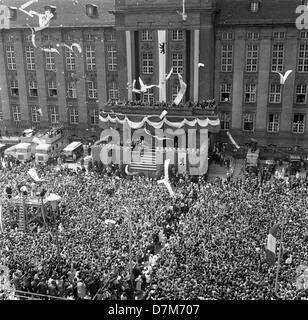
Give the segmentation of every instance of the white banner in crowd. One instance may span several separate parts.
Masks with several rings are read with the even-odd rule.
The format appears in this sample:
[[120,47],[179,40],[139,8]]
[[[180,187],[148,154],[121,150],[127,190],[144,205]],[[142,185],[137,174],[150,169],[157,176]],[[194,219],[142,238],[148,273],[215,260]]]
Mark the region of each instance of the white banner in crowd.
[[32,179],[36,182],[41,182],[44,180],[41,180],[38,176],[37,172],[36,172],[35,168],[30,168],[32,169],[29,169],[28,173]]

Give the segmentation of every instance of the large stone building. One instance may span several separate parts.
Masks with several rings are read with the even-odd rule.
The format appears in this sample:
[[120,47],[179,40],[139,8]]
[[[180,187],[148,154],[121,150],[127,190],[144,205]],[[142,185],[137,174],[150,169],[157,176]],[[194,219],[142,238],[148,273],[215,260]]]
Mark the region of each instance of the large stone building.
[[[36,125],[43,127],[58,121],[79,134],[85,133],[91,128],[98,131],[98,110],[110,99],[139,99],[129,85],[140,76],[145,84],[158,84],[161,76],[173,67],[173,74],[167,83],[159,89],[150,89],[142,98],[150,103],[156,100],[172,100],[179,89],[176,73],[181,73],[187,85],[184,101],[216,98],[222,128],[218,135],[222,140],[227,138],[225,131],[229,130],[239,144],[249,141],[250,137],[256,137],[261,143],[283,146],[300,145],[307,148],[307,113],[308,29],[297,30],[295,22],[301,13],[296,13],[296,8],[302,4],[302,0],[185,0],[186,21],[177,11],[182,12],[182,0],[75,0],[41,0],[28,7],[42,13],[45,6],[56,7],[55,17],[51,21],[50,26],[37,34],[37,42],[43,46],[77,42],[82,46],[82,54],[74,54],[62,46],[57,47],[60,54],[50,54],[33,47],[31,40],[31,32],[27,25],[35,26],[39,20],[13,8],[10,29],[2,29],[0,51],[1,77],[1,105],[3,124],[15,129]],[[292,70],[284,85],[280,85],[278,72],[283,72]],[[18,8],[24,1],[2,1],[9,6]],[[42,116],[37,113],[36,108],[41,108]],[[198,62],[204,63],[205,67],[198,67]]]
[[[33,3],[24,10],[28,12],[32,10],[42,14],[48,6],[54,14],[48,27],[35,33],[35,42],[32,41],[32,32],[28,25],[35,27],[39,27],[39,20],[36,14],[32,16],[18,9],[27,1],[8,0],[1,3],[8,6],[11,16],[9,20],[9,28],[3,23],[0,38],[0,63],[1,111],[2,129],[6,126],[11,133],[33,126],[43,128],[60,123],[77,135],[88,135],[94,131],[98,131],[99,120],[98,116],[99,110],[109,98],[118,98],[117,46],[114,28],[114,16],[108,12],[113,8],[113,0],[100,1],[96,0],[50,0],[42,0]],[[68,47],[74,43],[78,43],[83,51],[79,53],[78,48],[74,47],[72,52]],[[52,48],[57,49],[59,53],[40,50],[40,48]],[[41,109],[41,113],[36,110]]]

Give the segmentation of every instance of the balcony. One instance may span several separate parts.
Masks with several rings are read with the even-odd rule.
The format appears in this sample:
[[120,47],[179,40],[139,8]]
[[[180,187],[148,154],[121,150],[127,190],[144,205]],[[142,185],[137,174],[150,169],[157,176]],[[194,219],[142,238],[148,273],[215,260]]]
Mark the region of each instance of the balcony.
[[187,117],[189,121],[193,117],[198,117],[202,119],[206,117],[212,120],[217,120],[218,116],[216,105],[212,106],[203,107],[195,105],[190,107],[186,105],[172,106],[168,104],[151,105],[143,103],[134,105],[132,105],[129,103],[117,102],[119,103],[109,103],[104,106],[104,112],[112,115],[113,113],[117,114],[130,116],[130,118],[136,116],[136,117],[154,115],[160,115],[165,109],[167,112],[168,119],[170,118],[175,121],[180,121]]

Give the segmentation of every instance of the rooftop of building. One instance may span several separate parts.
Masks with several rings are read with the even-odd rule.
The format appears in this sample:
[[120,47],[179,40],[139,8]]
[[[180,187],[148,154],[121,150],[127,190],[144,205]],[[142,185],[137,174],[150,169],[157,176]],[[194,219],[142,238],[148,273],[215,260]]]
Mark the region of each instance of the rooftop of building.
[[250,5],[253,0],[216,0],[216,5],[218,12],[216,22],[219,25],[242,24],[260,24],[283,23],[290,23],[295,25],[296,18],[300,15],[295,12],[297,7],[302,4],[302,0],[258,0],[259,5],[257,12],[252,12],[250,9]]
[[[100,26],[113,26],[115,22],[114,15],[108,12],[114,8],[114,0],[44,0],[40,0],[30,4],[30,5],[23,9],[28,12],[31,10],[44,14],[46,6],[52,6],[56,8],[56,15],[51,19],[49,27],[51,28],[56,27],[73,27],[80,26],[84,27],[89,26],[89,27]],[[10,20],[10,28],[25,28],[28,24],[34,27],[39,26],[38,17],[34,15],[33,18],[18,8],[30,1],[24,0],[2,0],[0,4],[5,5],[12,8],[16,8],[16,18]],[[94,5],[97,9],[97,14],[90,18],[86,13],[86,5]]]

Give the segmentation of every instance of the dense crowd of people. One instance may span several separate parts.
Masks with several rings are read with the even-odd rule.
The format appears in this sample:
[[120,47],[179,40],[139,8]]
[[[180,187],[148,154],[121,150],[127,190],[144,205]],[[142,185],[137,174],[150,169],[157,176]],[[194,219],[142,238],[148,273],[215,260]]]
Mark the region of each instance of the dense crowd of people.
[[209,99],[207,100],[201,100],[197,102],[196,102],[189,100],[186,102],[180,102],[177,106],[173,101],[167,102],[156,101],[152,101],[150,105],[148,101],[138,100],[126,100],[122,101],[116,100],[109,100],[108,103],[109,106],[116,106],[114,105],[121,106],[119,105],[128,106],[151,106],[151,108],[156,107],[169,109],[167,108],[176,108],[207,109],[213,111],[216,109],[216,104],[215,99]]
[[[187,175],[169,174],[176,196],[171,198],[165,186],[157,184],[156,178],[126,176],[122,167],[103,168],[97,164],[89,166],[89,170],[75,170],[57,166],[36,166],[38,174],[45,181],[36,186],[37,192],[44,189],[62,197],[56,222],[46,227],[39,225],[27,234],[18,230],[18,210],[4,192],[6,185],[12,186],[13,198],[19,194],[17,186],[28,185],[30,191],[32,182],[27,175],[28,168],[34,167],[33,163],[12,163],[9,167],[1,168],[0,175],[3,232],[0,236],[1,265],[9,267],[10,281],[15,290],[72,299],[275,299],[274,290],[276,266],[269,267],[265,259],[265,242],[270,228],[278,221],[285,221],[284,240],[278,290],[280,299],[305,299],[308,292],[296,287],[296,268],[300,265],[307,265],[308,253],[304,235],[306,229],[308,180],[304,179],[262,181],[257,177],[246,176],[223,181],[219,179],[209,184],[203,177],[194,180]],[[132,240],[132,264],[130,273],[129,239],[130,229]]]

